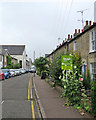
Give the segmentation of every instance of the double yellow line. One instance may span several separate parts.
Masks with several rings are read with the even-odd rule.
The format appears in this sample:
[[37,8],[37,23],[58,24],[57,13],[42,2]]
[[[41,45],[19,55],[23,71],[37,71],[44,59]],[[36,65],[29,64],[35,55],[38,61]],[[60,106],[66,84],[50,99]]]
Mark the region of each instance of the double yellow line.
[[35,115],[33,102],[32,98],[33,100],[32,89],[32,77],[30,77],[28,85],[28,100],[31,101],[32,114],[32,118],[36,119],[35,118]]

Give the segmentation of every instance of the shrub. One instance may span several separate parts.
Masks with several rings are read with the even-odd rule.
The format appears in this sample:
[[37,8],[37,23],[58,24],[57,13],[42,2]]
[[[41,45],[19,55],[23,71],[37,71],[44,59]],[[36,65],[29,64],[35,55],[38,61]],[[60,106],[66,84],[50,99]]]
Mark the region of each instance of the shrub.
[[87,74],[86,76],[86,72],[85,70],[84,75],[83,80],[84,78],[83,83],[83,84],[85,87],[85,89],[91,89],[90,81],[91,82],[90,72],[91,71],[87,70]]
[[[63,71],[63,75],[62,82],[64,86],[64,92],[62,93],[62,97],[63,95],[66,99],[66,101],[65,105],[69,106],[70,105],[74,105],[74,109],[75,108],[79,109],[83,107],[85,108],[86,112],[89,108],[88,102],[87,104],[86,101],[90,100],[88,99],[87,98],[87,97],[85,89],[82,83],[83,79],[83,78],[80,78],[83,77],[79,74],[78,73],[79,76],[77,77],[81,77],[78,79],[77,80],[76,72],[77,74],[77,70],[74,74],[73,70],[69,70],[68,72],[67,70],[67,80],[66,77],[65,71]],[[83,105],[82,103],[84,103],[84,107]],[[60,77],[61,79],[61,76]]]
[[91,88],[92,92],[91,97],[91,112],[94,117],[96,117],[96,81],[93,81],[92,84]]
[[19,69],[20,68],[20,64],[18,63],[13,65],[13,69]]
[[47,67],[48,61],[45,57],[41,57],[37,59],[35,59],[34,64],[36,66],[37,72],[38,70],[39,68],[40,75],[42,71],[47,70]]
[[46,77],[46,73],[47,72],[43,71],[41,73],[41,79],[45,79]]
[[49,68],[50,73],[49,71],[49,73],[51,77],[54,81],[55,84],[62,82],[61,81],[59,78],[59,77],[62,73],[61,66],[61,55],[58,54],[56,57],[55,56],[52,63],[50,63]]

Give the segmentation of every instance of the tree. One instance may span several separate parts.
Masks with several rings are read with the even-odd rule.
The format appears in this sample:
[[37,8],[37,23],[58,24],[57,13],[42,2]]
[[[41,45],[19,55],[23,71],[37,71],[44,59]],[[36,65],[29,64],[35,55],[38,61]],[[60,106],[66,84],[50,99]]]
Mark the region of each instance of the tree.
[[61,55],[59,54],[54,58],[52,63],[50,63],[49,68],[50,73],[49,71],[49,73],[52,78],[54,81],[54,83],[60,83],[59,77],[62,73],[61,66]]
[[39,58],[34,61],[34,66],[35,64],[37,71],[38,69],[41,75],[41,71],[47,70],[48,69],[46,65],[47,63],[48,65],[48,61],[45,57],[41,57]]

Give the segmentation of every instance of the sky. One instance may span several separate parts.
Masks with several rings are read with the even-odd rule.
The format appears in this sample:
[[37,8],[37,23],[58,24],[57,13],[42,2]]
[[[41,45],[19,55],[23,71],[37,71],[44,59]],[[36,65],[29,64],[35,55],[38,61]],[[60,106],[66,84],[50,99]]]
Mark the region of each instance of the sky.
[[[49,54],[54,50],[55,50],[57,46],[61,43],[62,43],[63,39],[68,38],[68,34],[74,34],[75,29],[82,29],[81,18],[82,20],[81,12],[76,12],[79,11],[84,10],[83,18],[84,20],[84,25],[86,20],[94,22],[94,1],[96,1],[96,0],[0,0],[0,45],[8,44],[15,45],[26,45],[26,49],[28,57],[30,57],[33,62],[34,56],[34,50],[35,52],[35,58],[39,58],[41,56],[45,57],[45,54]],[[57,39],[60,38],[59,40]]]

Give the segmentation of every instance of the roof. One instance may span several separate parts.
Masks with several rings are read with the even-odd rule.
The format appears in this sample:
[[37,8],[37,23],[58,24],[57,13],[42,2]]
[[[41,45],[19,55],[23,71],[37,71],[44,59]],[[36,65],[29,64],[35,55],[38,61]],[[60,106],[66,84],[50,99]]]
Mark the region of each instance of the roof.
[[64,42],[62,45],[57,48],[52,52],[48,55],[45,57],[48,57],[53,54],[59,49],[61,48],[66,44],[68,44],[72,42],[77,39],[77,38],[81,36],[87,32],[95,27],[96,27],[96,23],[95,23],[89,27],[81,33],[77,35],[72,39],[69,41]]
[[25,48],[25,45],[4,45],[0,45],[0,48],[2,46],[3,49],[7,49],[10,55],[22,55]]

